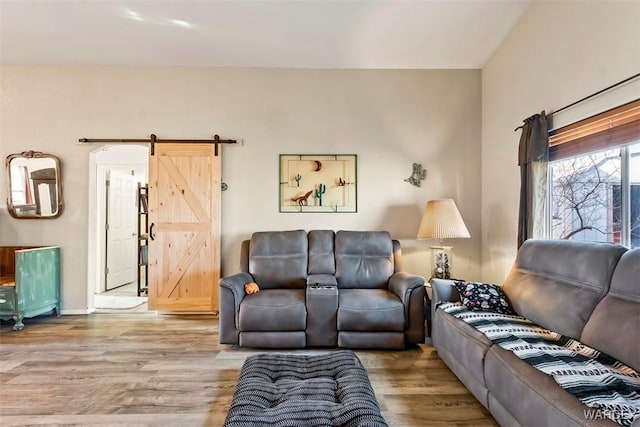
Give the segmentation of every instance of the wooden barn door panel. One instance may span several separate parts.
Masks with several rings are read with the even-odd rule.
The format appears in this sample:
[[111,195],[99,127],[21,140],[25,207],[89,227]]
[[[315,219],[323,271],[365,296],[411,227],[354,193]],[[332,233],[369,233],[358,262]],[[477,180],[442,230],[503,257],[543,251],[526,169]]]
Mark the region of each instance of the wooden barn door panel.
[[220,151],[215,157],[213,144],[179,143],[160,143],[155,145],[154,155],[150,155],[149,168],[149,221],[153,226],[153,240],[149,240],[149,309],[168,311],[195,311],[210,312],[219,310],[218,290],[220,275],[220,238],[221,158]]

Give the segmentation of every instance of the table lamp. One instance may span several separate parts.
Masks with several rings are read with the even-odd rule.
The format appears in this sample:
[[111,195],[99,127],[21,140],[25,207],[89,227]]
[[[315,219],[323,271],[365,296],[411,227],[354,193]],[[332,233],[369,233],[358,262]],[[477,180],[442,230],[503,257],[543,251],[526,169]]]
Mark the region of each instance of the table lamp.
[[444,246],[443,239],[448,238],[469,238],[470,234],[461,216],[453,199],[440,199],[438,200],[432,200],[427,202],[421,222],[417,237],[419,240],[430,239],[440,239],[440,245],[430,247],[432,253],[431,264],[431,272],[432,278],[452,279],[452,246]]

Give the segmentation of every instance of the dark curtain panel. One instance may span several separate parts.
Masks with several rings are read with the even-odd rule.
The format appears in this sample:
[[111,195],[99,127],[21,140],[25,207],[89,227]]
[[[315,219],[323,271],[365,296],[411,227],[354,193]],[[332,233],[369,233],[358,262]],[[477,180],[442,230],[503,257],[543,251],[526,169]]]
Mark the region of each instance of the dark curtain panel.
[[546,186],[546,169],[548,161],[548,129],[547,120],[544,110],[540,114],[536,114],[524,120],[519,146],[519,154],[518,163],[521,169],[521,184],[518,229],[518,249],[524,241],[534,236],[534,226],[536,221],[543,224],[544,218],[539,217],[540,213],[544,214],[543,209]]

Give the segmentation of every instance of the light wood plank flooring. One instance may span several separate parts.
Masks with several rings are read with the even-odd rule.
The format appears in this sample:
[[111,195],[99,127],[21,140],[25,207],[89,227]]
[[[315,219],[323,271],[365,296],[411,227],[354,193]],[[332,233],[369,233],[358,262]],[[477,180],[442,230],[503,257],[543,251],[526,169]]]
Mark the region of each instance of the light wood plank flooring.
[[[98,314],[82,316],[43,317],[25,320],[25,329],[19,333],[11,330],[12,322],[0,323],[0,426],[46,425],[89,426],[133,425],[138,426],[219,426],[223,423],[243,361],[257,350],[218,344],[218,321],[215,317],[158,315],[150,314]],[[406,351],[356,351],[367,370],[385,418],[390,426],[496,426],[495,421],[447,368],[430,346],[421,345]],[[317,353],[327,350],[304,350],[299,353]]]

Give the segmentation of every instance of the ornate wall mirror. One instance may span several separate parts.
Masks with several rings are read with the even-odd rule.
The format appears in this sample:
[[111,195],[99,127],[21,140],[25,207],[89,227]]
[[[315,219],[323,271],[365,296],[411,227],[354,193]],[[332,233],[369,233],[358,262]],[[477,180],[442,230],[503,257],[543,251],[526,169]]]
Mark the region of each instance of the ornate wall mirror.
[[62,194],[62,187],[60,163],[57,157],[50,154],[33,151],[28,151],[17,154],[12,154],[7,157],[6,163],[8,190],[7,204],[9,213],[15,218],[24,219],[56,218],[61,215],[64,206]]

